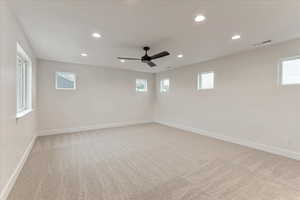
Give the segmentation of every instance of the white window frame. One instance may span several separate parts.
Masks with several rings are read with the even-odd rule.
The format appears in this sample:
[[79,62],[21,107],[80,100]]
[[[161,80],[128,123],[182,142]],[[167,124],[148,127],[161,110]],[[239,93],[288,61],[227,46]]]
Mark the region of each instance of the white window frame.
[[32,62],[30,58],[19,43],[17,43],[16,67],[16,118],[20,118],[26,115],[32,111]]
[[[71,72],[66,72],[59,71],[55,72],[55,86],[56,90],[76,90],[77,88],[76,84],[77,82],[77,77],[75,73]],[[69,73],[74,75],[74,87],[72,88],[62,88],[58,87],[58,74],[60,73]]]
[[282,86],[287,86],[300,85],[300,83],[283,83],[283,67],[284,67],[283,63],[287,61],[296,60],[300,60],[300,56],[294,56],[296,57],[291,57],[282,59],[280,60],[279,69],[280,67],[279,72],[279,84]]
[[[213,90],[215,87],[215,73],[214,71],[211,71],[207,72],[199,72],[197,75],[197,90]],[[202,75],[206,75],[204,74],[213,74],[213,84],[212,86],[214,87],[210,88],[203,88],[202,83]]]
[[[136,92],[148,92],[148,83],[147,79],[136,79]],[[143,89],[138,89],[137,87],[138,81],[141,81],[145,83],[145,88]]]
[[[161,79],[160,82],[160,93],[165,93],[169,92],[170,88],[170,78],[163,78],[165,79]],[[164,89],[163,87],[164,81],[167,81],[168,79],[169,84],[167,89]]]

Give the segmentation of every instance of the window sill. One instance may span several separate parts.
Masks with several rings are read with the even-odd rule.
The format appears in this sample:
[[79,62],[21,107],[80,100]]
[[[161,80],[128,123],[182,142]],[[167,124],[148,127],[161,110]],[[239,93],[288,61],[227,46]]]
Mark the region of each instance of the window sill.
[[288,86],[299,86],[300,84],[300,83],[281,83],[281,86],[285,86],[283,87]]
[[199,88],[196,90],[200,91],[204,91],[213,90],[216,88]]
[[33,111],[33,109],[27,109],[27,110],[20,112],[16,114],[16,118],[19,119],[27,115]]

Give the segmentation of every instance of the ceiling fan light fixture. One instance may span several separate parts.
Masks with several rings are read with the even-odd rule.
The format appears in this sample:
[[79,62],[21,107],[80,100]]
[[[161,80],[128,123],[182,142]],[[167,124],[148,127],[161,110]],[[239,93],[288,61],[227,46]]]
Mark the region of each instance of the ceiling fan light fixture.
[[81,53],[80,55],[83,57],[87,57],[89,55],[86,53]]
[[183,58],[183,54],[180,54],[176,56],[179,58]]
[[153,67],[158,66],[153,62],[151,61],[157,59],[167,56],[171,55],[170,54],[170,53],[166,51],[163,51],[154,55],[150,56],[148,54],[149,49],[150,51],[150,47],[146,46],[148,47],[143,47],[144,52],[145,50],[145,55],[140,58],[124,57],[117,57],[120,61],[120,62],[124,63],[126,60],[135,61],[141,61],[141,62],[146,64],[150,66],[151,67]]

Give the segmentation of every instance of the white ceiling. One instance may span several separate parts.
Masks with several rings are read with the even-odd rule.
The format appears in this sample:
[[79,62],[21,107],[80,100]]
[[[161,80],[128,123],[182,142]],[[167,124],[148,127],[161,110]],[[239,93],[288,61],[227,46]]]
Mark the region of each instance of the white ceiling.
[[[199,62],[253,48],[252,44],[271,39],[275,43],[300,37],[300,0],[294,0],[21,0],[10,0],[11,6],[18,17],[39,58],[66,62],[86,64],[154,72],[164,70],[169,67],[177,67]],[[171,56],[155,61],[159,66],[155,69],[150,69],[147,65],[134,61],[122,63],[115,58],[119,56],[140,57],[144,53],[141,48],[148,44],[151,48],[150,55],[165,50],[170,52]],[[198,13],[206,16],[207,20],[201,24],[194,23],[194,18]],[[91,37],[92,32],[99,32],[103,37],[97,40]],[[242,38],[232,42],[231,37],[235,34],[241,34]],[[84,58],[79,55],[83,52],[87,52],[89,56]],[[178,53],[185,56],[181,59],[177,58]]]

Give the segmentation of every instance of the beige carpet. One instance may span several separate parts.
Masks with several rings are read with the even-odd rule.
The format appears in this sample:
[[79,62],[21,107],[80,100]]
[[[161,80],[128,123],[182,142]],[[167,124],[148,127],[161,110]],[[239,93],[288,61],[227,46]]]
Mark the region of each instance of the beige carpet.
[[38,139],[30,156],[8,200],[230,200],[300,200],[300,162],[286,158],[228,143],[156,124],[141,125],[64,135],[42,137]]

